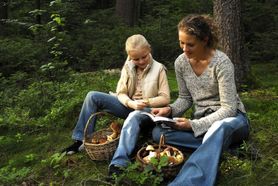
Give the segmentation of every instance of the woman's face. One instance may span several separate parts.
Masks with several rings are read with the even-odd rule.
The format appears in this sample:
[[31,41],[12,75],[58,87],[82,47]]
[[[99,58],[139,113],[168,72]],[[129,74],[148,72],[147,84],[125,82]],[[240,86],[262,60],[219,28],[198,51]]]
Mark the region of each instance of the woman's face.
[[179,43],[181,48],[189,60],[190,59],[201,59],[199,58],[203,55],[205,48],[207,42],[199,40],[196,36],[187,34],[183,31],[179,31],[178,33],[179,39]]
[[142,49],[133,50],[129,51],[128,55],[129,55],[131,61],[137,66],[141,69],[144,69],[150,62],[150,49],[146,48],[140,48]]

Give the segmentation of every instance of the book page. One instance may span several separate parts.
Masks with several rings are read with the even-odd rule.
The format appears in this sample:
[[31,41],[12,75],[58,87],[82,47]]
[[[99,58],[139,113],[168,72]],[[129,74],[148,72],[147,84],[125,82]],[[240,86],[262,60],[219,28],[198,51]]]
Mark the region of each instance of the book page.
[[147,115],[156,123],[162,123],[167,125],[168,126],[173,127],[176,123],[176,121],[170,118],[165,117],[161,116],[156,116],[150,113],[145,112],[141,112],[141,114],[143,114]]

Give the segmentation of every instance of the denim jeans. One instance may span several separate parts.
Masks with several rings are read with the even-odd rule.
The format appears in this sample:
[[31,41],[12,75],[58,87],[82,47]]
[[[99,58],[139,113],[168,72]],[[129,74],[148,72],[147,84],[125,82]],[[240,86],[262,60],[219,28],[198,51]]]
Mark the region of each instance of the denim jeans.
[[[136,144],[137,141],[142,127],[149,127],[145,125],[150,125],[151,128],[154,124],[150,118],[146,115],[140,114],[141,111],[135,111],[131,112],[125,121],[122,129],[119,141],[119,144],[117,148],[111,161],[110,166],[115,165],[121,167],[125,167],[128,165],[129,161],[129,157],[135,148]],[[144,111],[149,112],[150,112],[150,108],[145,108]]]
[[231,144],[238,143],[248,138],[249,132],[249,125],[247,117],[243,113],[239,112],[236,117],[229,117],[217,122],[221,123],[213,133],[203,142],[202,141],[203,137],[194,137],[193,132],[187,131],[179,131],[171,129],[164,129],[158,126],[153,129],[153,137],[156,142],[158,142],[161,134],[165,134],[165,143],[179,146],[189,148],[196,148],[189,158],[184,164],[179,173],[176,177],[168,186],[211,186],[215,184],[218,168],[220,158],[222,151],[227,149]]
[[[84,137],[84,130],[87,122],[91,114],[101,111],[104,111],[110,113],[115,116],[121,118],[125,119],[128,115],[129,113],[133,111],[133,110],[128,108],[121,103],[116,96],[100,92],[94,91],[90,91],[87,95],[83,103],[83,104],[79,117],[78,121],[73,131],[72,138],[73,139],[82,141]],[[88,128],[88,132],[91,134],[94,130],[96,121],[96,117],[93,117],[91,121],[90,127]]]

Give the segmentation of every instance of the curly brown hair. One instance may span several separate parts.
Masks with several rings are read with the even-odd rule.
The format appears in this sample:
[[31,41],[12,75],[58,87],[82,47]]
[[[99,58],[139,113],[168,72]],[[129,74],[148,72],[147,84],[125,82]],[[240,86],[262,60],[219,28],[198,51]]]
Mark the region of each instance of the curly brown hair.
[[178,30],[181,31],[182,31],[188,34],[196,36],[198,39],[203,40],[207,37],[208,39],[207,46],[210,48],[216,48],[218,43],[217,28],[213,21],[213,19],[208,15],[202,15],[190,14],[182,19],[178,24]]

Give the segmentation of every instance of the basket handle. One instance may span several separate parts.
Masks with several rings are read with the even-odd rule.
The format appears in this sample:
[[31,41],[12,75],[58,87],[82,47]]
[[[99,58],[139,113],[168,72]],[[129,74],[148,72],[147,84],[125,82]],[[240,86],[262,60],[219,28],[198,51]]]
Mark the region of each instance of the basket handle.
[[165,138],[164,134],[161,134],[160,139],[158,151],[159,152],[157,156],[158,159],[160,159],[161,145],[162,147],[165,143]]
[[94,117],[98,115],[104,115],[109,113],[106,112],[98,112],[91,114],[91,115],[88,120],[84,129],[84,141],[86,142],[87,141],[89,137],[87,135],[87,131],[89,127],[91,121],[93,117]]

